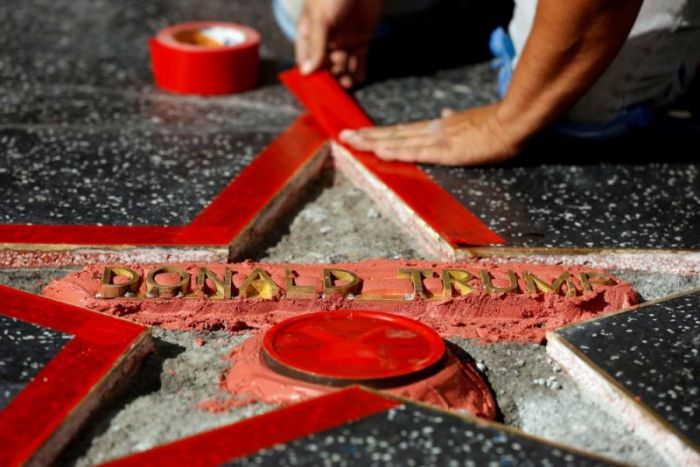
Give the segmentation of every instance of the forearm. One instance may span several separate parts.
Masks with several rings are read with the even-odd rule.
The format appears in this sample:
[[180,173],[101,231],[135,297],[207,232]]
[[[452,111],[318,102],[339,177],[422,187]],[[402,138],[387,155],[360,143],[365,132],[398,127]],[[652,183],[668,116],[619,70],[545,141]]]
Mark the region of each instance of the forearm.
[[497,118],[504,131],[509,132],[518,141],[524,141],[530,136],[550,124],[573,106],[603,73],[622,47],[632,27],[643,0],[539,0],[533,28],[522,52],[509,88],[498,109]]

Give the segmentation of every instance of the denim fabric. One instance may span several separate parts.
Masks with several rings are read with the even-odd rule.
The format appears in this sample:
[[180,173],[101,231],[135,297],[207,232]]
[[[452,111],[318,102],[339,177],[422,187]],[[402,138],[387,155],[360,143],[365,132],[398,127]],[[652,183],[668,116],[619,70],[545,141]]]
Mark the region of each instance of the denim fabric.
[[[552,130],[567,136],[590,139],[607,139],[619,136],[626,133],[631,129],[645,127],[651,123],[653,114],[649,104],[637,104],[621,111],[615,118],[607,122],[599,123],[577,123],[562,121],[553,125]],[[489,43],[490,49],[494,57],[492,65],[497,71],[497,88],[501,99],[505,94],[512,78],[513,70],[513,64],[516,58],[515,48],[508,34],[503,28],[499,27],[492,32]]]

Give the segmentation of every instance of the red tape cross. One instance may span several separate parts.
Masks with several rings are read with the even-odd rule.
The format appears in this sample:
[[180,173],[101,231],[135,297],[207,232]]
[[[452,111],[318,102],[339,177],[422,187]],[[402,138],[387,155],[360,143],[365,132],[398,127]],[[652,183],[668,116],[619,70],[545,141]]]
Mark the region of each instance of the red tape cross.
[[324,431],[379,413],[400,405],[397,401],[380,396],[357,387],[352,387],[261,415],[224,427],[187,438],[106,464],[112,467],[143,466],[170,466],[177,465],[200,466],[217,466],[231,460],[253,454],[258,451],[282,443],[286,443],[305,436]]
[[69,334],[74,336],[0,413],[0,437],[3,446],[0,450],[0,465],[16,465],[24,463],[52,434],[102,378],[106,376],[124,353],[147,329],[136,324],[0,285],[0,314]]
[[226,246],[254,220],[288,183],[313,157],[326,141],[326,136],[314,119],[308,116],[300,116],[267,147],[188,225],[179,227],[149,226],[46,225],[30,225],[8,224],[0,225],[0,243],[15,244],[122,245],[147,245],[158,246],[179,245]]
[[[505,243],[504,239],[490,229],[479,219],[454,198],[415,164],[408,163],[384,161],[369,153],[356,151],[344,146],[352,155],[401,199],[431,227],[453,246],[479,246]],[[336,138],[342,129],[355,129],[372,126],[372,122],[356,103],[339,85],[329,72],[319,72],[303,77],[297,68],[280,74],[280,79],[291,92],[297,97],[331,137]]]

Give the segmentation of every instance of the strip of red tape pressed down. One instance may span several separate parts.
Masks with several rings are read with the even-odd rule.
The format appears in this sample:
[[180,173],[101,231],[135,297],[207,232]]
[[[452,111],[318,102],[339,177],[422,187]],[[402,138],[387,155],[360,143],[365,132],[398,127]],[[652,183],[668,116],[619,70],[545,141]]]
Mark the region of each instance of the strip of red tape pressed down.
[[55,431],[65,423],[65,419],[79,406],[98,383],[110,372],[121,357],[139,338],[147,330],[140,325],[0,285],[0,316],[7,316],[74,336],[10,402],[0,413],[0,438],[3,442],[3,447],[0,451],[0,465],[21,465],[28,461]]
[[267,147],[187,226],[121,226],[0,224],[0,244],[58,244],[95,246],[108,245],[159,246],[226,246],[248,227],[255,219],[278,195],[315,155],[326,142],[326,136],[315,120],[306,114],[297,119]]
[[[488,228],[485,224],[434,181],[416,165],[411,163],[384,161],[369,153],[352,150],[345,146],[352,155],[401,199],[429,225],[454,247],[463,246],[480,246],[505,243],[504,239]],[[280,74],[280,79],[291,92],[297,97],[330,136],[336,139],[342,129],[355,129],[372,126],[372,122],[353,99],[345,92],[330,73],[323,71],[303,77],[296,68]]]
[[111,467],[144,466],[161,466],[182,465],[207,467],[220,465],[281,443],[286,443],[302,437],[321,432],[379,413],[400,405],[398,401],[380,396],[357,387],[345,389],[270,412],[208,432],[203,433],[144,452],[120,459],[108,464]]
[[315,120],[308,115],[303,115],[297,119],[268,146],[235,178],[228,185],[177,237],[177,242],[181,244],[227,244],[250,225],[290,182],[294,177],[318,152],[326,142],[322,129]]

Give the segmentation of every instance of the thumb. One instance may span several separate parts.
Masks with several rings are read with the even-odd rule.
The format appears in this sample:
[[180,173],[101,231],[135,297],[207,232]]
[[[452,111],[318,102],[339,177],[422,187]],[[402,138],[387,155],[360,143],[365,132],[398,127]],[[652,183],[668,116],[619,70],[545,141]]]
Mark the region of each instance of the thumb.
[[298,35],[296,43],[296,58],[302,74],[309,74],[318,69],[322,64],[327,46],[328,26],[326,23],[308,14],[304,14],[300,19],[298,27]]

